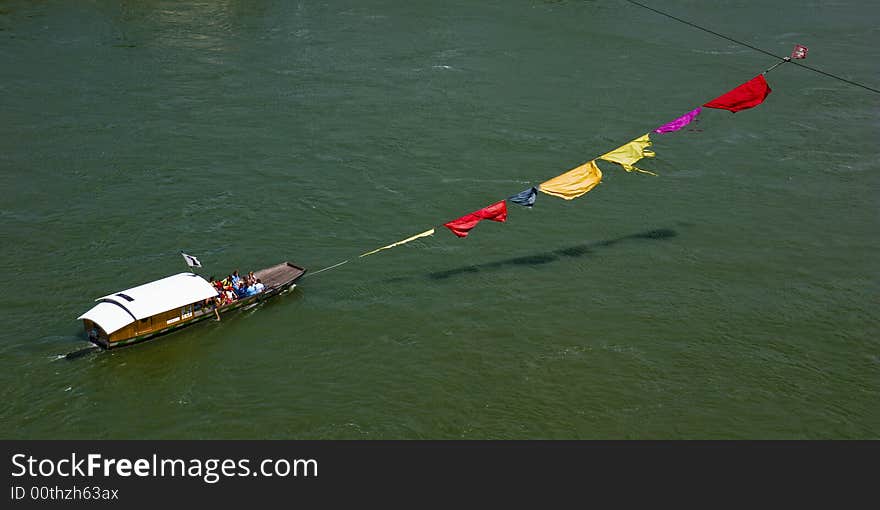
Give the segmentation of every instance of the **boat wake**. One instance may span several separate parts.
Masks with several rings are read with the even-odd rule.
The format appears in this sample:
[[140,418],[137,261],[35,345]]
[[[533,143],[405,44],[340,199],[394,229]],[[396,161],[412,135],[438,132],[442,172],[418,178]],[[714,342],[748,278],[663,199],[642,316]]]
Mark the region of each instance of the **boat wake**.
[[100,348],[96,345],[93,345],[68,353],[65,355],[59,355],[54,359],[64,359],[71,360],[81,358],[94,353],[100,352]]

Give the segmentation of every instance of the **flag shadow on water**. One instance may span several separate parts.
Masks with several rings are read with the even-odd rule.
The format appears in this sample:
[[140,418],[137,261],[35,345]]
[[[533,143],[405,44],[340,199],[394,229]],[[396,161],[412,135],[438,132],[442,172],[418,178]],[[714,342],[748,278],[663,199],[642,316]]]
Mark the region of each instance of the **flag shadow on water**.
[[546,252],[487,263],[465,266],[448,270],[430,273],[426,277],[435,280],[441,280],[463,274],[469,274],[489,270],[498,270],[506,267],[527,266],[537,266],[557,261],[564,257],[579,257],[594,254],[597,249],[607,248],[624,241],[635,240],[659,240],[670,239],[678,235],[677,231],[669,228],[660,228],[612,239],[586,243]]

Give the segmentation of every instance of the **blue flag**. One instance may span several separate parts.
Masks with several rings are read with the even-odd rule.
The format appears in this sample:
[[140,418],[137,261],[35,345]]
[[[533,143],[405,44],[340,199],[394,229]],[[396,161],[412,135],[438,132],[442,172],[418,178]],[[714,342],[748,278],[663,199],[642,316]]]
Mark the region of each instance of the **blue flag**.
[[510,197],[509,196],[509,200],[514,203],[527,207],[532,207],[536,201],[537,191],[538,191],[536,187],[532,187]]

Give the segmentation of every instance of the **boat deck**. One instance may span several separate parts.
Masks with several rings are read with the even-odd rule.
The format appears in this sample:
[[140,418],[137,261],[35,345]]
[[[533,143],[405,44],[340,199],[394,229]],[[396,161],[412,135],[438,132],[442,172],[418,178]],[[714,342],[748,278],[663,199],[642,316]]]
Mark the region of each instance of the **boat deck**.
[[287,284],[303,275],[306,271],[305,269],[287,262],[286,262],[254,272],[256,278],[260,279],[267,289],[278,287]]

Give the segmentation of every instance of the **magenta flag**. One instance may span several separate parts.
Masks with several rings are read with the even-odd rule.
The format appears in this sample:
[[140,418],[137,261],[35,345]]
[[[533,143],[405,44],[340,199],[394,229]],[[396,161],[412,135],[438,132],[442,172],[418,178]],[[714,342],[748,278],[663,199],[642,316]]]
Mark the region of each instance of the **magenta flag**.
[[676,119],[657,128],[652,132],[659,133],[667,133],[676,131],[691,123],[701,111],[701,107],[697,107],[696,109]]

